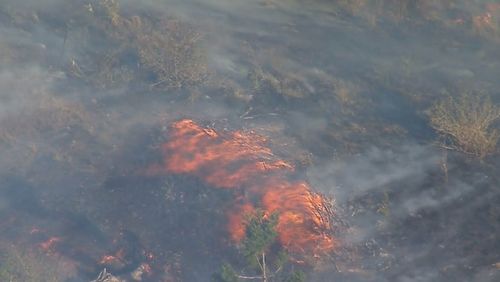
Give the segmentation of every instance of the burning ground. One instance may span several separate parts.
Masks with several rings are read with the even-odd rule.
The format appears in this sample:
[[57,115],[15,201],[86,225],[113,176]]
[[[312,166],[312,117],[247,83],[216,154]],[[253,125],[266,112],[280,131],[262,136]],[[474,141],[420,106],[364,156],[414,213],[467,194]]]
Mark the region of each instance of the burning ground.
[[310,187],[306,182],[298,180],[292,182],[288,180],[290,174],[294,169],[293,165],[277,158],[269,148],[265,147],[265,138],[253,132],[226,132],[221,134],[213,130],[201,127],[192,120],[182,120],[173,124],[168,136],[169,141],[160,147],[164,156],[164,163],[149,169],[149,174],[172,173],[191,174],[200,178],[208,184],[217,188],[234,190],[235,205],[228,213],[229,222],[228,230],[232,239],[237,243],[241,241],[245,235],[245,217],[256,209],[263,209],[265,217],[277,212],[278,218],[277,230],[281,244],[292,253],[299,253],[306,256],[315,256],[332,251],[336,244],[332,232],[334,228],[331,221],[332,211],[327,199],[312,191]]
[[170,0],[166,1],[92,0],[0,0],[0,281],[91,281],[104,269],[126,281],[206,281],[231,265],[240,277],[260,274],[242,257],[246,240],[256,226],[249,223],[275,224],[269,233],[273,243],[266,248],[268,263],[289,253],[280,272],[305,281],[499,281],[500,270],[498,149],[500,108],[499,75],[500,10],[497,1],[434,0],[282,1]]

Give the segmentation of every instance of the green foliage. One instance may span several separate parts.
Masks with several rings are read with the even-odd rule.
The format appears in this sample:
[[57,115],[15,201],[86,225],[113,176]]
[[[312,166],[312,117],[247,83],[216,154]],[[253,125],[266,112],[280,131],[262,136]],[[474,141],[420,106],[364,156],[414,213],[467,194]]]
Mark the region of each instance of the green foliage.
[[304,273],[305,272],[299,271],[295,271],[282,280],[284,282],[302,282],[306,281],[306,277]]
[[237,282],[238,278],[236,273],[233,268],[229,264],[225,263],[221,267],[220,271],[214,275],[212,277],[211,281],[214,282]]
[[265,216],[262,212],[257,212],[256,214],[249,218],[246,228],[246,235],[242,245],[243,255],[251,266],[257,267],[262,253],[265,253],[274,242],[277,236],[276,228],[278,217],[275,213],[269,216]]
[[280,250],[276,256],[274,263],[275,269],[280,269],[288,262],[289,258],[289,256],[287,252],[283,249],[281,250]]
[[277,233],[276,226],[279,218],[277,214],[268,215],[261,211],[258,211],[248,216],[246,223],[246,236],[241,245],[241,251],[248,265],[244,268],[249,272],[253,273],[254,276],[238,275],[229,264],[224,264],[219,272],[211,278],[213,282],[220,282],[229,281],[234,282],[246,279],[262,279],[262,281],[288,281],[292,282],[299,281],[304,281],[303,273],[296,272],[290,273],[283,271],[286,267],[288,260],[288,256],[287,252],[276,244]]

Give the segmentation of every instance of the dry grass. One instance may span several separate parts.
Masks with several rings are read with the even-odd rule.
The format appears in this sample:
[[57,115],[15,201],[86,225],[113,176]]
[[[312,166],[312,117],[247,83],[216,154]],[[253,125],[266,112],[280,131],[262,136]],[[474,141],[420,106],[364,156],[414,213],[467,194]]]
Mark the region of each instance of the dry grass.
[[496,121],[500,118],[500,107],[493,104],[489,97],[483,95],[467,93],[457,97],[449,97],[435,104],[431,109],[429,114],[431,126],[441,134],[443,139],[442,147],[455,150],[482,158],[495,152],[496,147],[500,134],[493,126]]
[[206,58],[199,44],[201,39],[201,34],[191,27],[174,20],[165,20],[160,25],[164,28],[156,28],[150,27],[146,24],[140,25],[141,31],[137,33],[137,49],[142,65],[155,74],[157,82],[153,85],[165,85],[175,88],[199,84],[205,80],[208,73]]
[[7,136],[11,136],[16,143],[15,138],[30,140],[35,140],[43,136],[53,136],[59,134],[64,131],[70,130],[73,128],[80,128],[89,133],[92,131],[92,127],[89,123],[87,114],[81,105],[73,103],[69,103],[59,98],[45,97],[38,101],[38,106],[27,108],[24,113],[17,115],[13,115],[0,120],[0,141],[5,141],[10,138],[1,138]]
[[10,161],[1,164],[0,169],[14,169],[19,172],[27,170],[39,156],[52,156],[54,160],[70,165],[85,165],[80,163],[74,163],[85,151],[86,146],[81,148],[83,140],[93,139],[94,129],[90,116],[80,104],[68,102],[59,98],[49,97],[44,97],[37,100],[37,105],[24,108],[22,113],[10,115],[0,120],[0,156]]
[[0,43],[0,65],[4,66],[10,64],[14,61],[14,57],[15,53],[9,45],[1,42]]
[[202,35],[193,27],[183,22],[162,15],[136,16],[121,16],[118,0],[101,0],[92,9],[97,32],[97,36],[105,35],[108,42],[113,42],[116,47],[110,52],[96,55],[94,64],[98,68],[90,73],[91,81],[105,87],[130,82],[134,80],[138,81],[149,80],[152,87],[173,88],[178,88],[197,85],[205,81],[208,75],[207,58],[201,44]]
[[41,253],[35,250],[33,251],[27,251],[14,246],[9,246],[0,249],[0,281],[25,282],[37,282],[41,281],[48,282],[60,282],[65,281],[73,275],[74,269],[57,257]]
[[273,94],[288,99],[302,99],[310,97],[315,94],[316,90],[310,83],[320,79],[320,77],[305,68],[301,69],[295,66],[289,67],[285,67],[279,64],[270,63],[270,64],[261,63],[266,58],[260,58],[252,62],[254,66],[249,73],[248,77],[252,85],[252,91],[258,95],[266,95]]
[[375,25],[379,22],[388,20],[394,22],[398,22],[410,20],[427,20],[444,23],[450,19],[450,10],[456,9],[460,1],[464,13],[472,10],[469,6],[475,6],[477,10],[478,4],[472,1],[468,1],[446,0],[359,0],[336,0],[333,1],[337,11],[341,12],[367,20],[371,25]]

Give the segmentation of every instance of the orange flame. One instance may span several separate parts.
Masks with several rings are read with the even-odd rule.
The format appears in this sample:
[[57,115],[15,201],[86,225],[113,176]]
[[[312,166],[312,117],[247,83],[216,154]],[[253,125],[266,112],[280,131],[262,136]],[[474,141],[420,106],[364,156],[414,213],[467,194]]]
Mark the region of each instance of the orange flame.
[[245,216],[254,212],[255,209],[253,205],[249,203],[244,203],[238,205],[233,209],[231,213],[228,214],[228,228],[230,231],[231,239],[236,242],[240,242],[244,239],[246,226],[245,225]]
[[110,264],[110,263],[115,261],[119,259],[112,255],[105,255],[100,259],[99,264],[105,265],[103,264]]
[[62,238],[58,237],[52,237],[47,240],[39,244],[39,247],[46,252],[51,252],[57,243],[62,241]]
[[317,208],[322,206],[325,200],[320,195],[313,193],[307,183],[302,182],[291,183],[281,179],[279,182],[269,183],[265,186],[270,187],[266,191],[262,199],[262,204],[265,210],[271,213],[277,213],[281,216],[279,216],[277,228],[280,240],[285,247],[291,251],[300,253],[309,251],[316,255],[324,251],[331,250],[334,246],[334,240],[325,232],[329,227],[330,222],[325,222],[323,218],[317,214]]
[[498,21],[500,14],[500,4],[496,3],[489,3],[485,5],[485,11],[479,15],[473,16],[472,20],[473,26],[477,31],[498,31]]
[[[281,244],[291,252],[314,255],[332,250],[335,246],[334,239],[326,231],[329,223],[324,221],[318,214],[315,207],[320,206],[325,202],[324,198],[313,192],[307,182],[288,182],[286,176],[295,169],[289,162],[278,159],[266,145],[266,138],[251,131],[245,132],[240,131],[219,133],[212,129],[203,128],[191,120],[186,119],[174,123],[169,133],[169,140],[160,147],[165,161],[160,165],[153,166],[147,171],[153,175],[168,173],[191,174],[197,176],[208,184],[219,188],[240,190],[242,195],[235,200],[235,207],[228,215],[228,227],[232,241],[239,242],[245,237],[245,219],[246,215],[253,212],[257,207],[263,209],[267,214],[278,213],[277,233]],[[247,198],[260,199],[256,204],[252,202]]]
[[42,231],[40,228],[36,227],[32,227],[32,228],[29,233],[32,235],[35,234],[41,233]]
[[155,175],[163,171],[175,173],[189,173],[197,175],[211,185],[222,188],[235,188],[250,182],[264,172],[287,169],[293,170],[293,166],[283,161],[275,160],[271,150],[263,146],[266,140],[265,138],[252,132],[232,132],[223,137],[211,129],[204,129],[191,120],[183,120],[173,124],[169,142],[162,145],[162,151],[166,159],[163,167],[153,166],[149,172]]
[[113,255],[105,255],[100,259],[99,264],[104,265],[110,265],[123,262],[125,257],[125,253],[124,249],[120,249]]

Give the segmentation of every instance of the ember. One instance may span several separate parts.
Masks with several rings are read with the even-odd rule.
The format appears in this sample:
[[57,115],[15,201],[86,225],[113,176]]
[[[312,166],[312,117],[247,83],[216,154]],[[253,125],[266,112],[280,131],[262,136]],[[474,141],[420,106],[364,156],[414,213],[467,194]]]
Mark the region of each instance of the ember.
[[100,259],[99,264],[109,264],[116,260],[120,260],[118,258],[112,255],[105,255]]
[[39,244],[39,247],[43,250],[47,252],[52,251],[55,245],[62,240],[60,237],[52,237],[47,240]]
[[[228,212],[228,228],[233,241],[240,242],[245,234],[245,216],[258,208],[263,210],[266,214],[277,213],[279,217],[277,228],[281,244],[291,252],[316,256],[320,253],[332,250],[336,244],[331,235],[331,223],[325,218],[320,215],[321,211],[318,207],[325,206],[326,199],[312,191],[309,185],[305,182],[288,182],[287,175],[295,169],[291,164],[276,157],[271,150],[265,146],[266,141],[264,137],[253,132],[244,132],[238,131],[225,133],[219,133],[212,129],[203,128],[191,120],[182,120],[173,124],[169,133],[169,140],[161,148],[164,158],[164,163],[150,168],[148,172],[153,175],[166,173],[191,174],[197,176],[208,184],[219,188],[230,189],[236,189],[242,194],[235,199],[234,208]],[[257,202],[249,200],[258,198]]]
[[34,227],[30,230],[29,234],[30,233],[31,235],[41,233],[41,230],[39,228],[35,227]]
[[99,262],[100,264],[105,265],[113,265],[119,263],[123,263],[125,254],[123,249],[119,249],[114,255],[104,255]]

